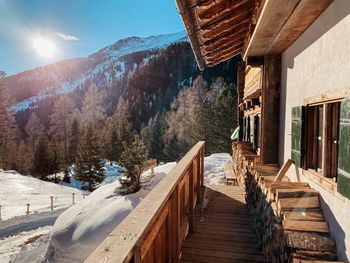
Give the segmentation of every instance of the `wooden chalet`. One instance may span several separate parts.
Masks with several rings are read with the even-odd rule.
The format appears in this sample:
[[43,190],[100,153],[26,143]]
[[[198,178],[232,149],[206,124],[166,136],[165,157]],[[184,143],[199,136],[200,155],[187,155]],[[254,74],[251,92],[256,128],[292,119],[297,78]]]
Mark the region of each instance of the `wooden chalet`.
[[239,185],[204,186],[204,141],[195,145],[170,173],[108,237],[85,262],[289,262],[350,262],[350,125],[350,99],[350,0],[176,0],[178,10],[181,16],[197,61],[200,68],[210,67],[236,56],[242,56],[238,66],[238,101],[239,141],[233,144],[233,170]]

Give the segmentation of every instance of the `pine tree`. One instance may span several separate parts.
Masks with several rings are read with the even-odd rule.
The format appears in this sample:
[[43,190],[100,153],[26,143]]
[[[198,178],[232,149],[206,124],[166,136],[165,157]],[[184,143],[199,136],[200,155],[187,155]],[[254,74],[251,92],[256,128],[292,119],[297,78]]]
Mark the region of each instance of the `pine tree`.
[[47,139],[43,136],[41,136],[39,140],[34,153],[34,157],[32,171],[32,175],[40,179],[47,179],[47,176],[50,175],[50,160],[48,148],[48,143]]
[[102,164],[101,159],[101,151],[98,137],[95,128],[93,124],[89,123],[83,136],[80,142],[77,159],[76,166],[76,173],[75,178],[79,180],[84,182],[83,188],[87,190],[91,191],[95,190],[98,184],[102,182],[105,177],[105,171]]
[[159,161],[163,161],[165,160],[164,151],[164,145],[165,147],[164,140],[164,136],[166,127],[165,120],[165,115],[164,113],[160,113],[156,115],[155,120],[153,127],[151,140],[150,153],[150,157],[153,158],[157,159]]
[[79,144],[80,130],[79,123],[77,119],[75,118],[71,126],[71,134],[69,144],[68,152],[69,160],[69,164],[74,164],[76,161]]
[[121,157],[121,153],[123,152],[123,142],[130,143],[132,139],[133,133],[132,129],[132,125],[129,119],[129,103],[122,98],[120,98],[117,108],[113,115],[110,119],[110,124],[107,141],[108,142],[107,149],[107,156],[109,160],[114,161],[119,161]]
[[70,129],[72,125],[73,120],[75,119],[78,114],[73,101],[68,95],[64,95],[59,98],[54,104],[50,122],[50,128],[49,132],[52,138],[53,138],[60,142],[60,147],[61,149],[64,166],[67,167],[69,162],[68,149],[68,143],[70,140]]
[[54,180],[57,184],[58,181],[56,176],[60,171],[60,167],[61,169],[62,162],[59,149],[59,143],[54,139],[50,141],[48,151],[49,149],[49,154],[50,164],[49,168],[50,170],[50,174],[54,174]]
[[121,157],[120,165],[126,169],[126,178],[120,178],[121,185],[121,189],[120,189],[123,194],[128,194],[136,192],[140,189],[141,185],[141,181],[142,167],[144,163],[148,160],[148,153],[144,143],[140,140],[139,136],[135,135],[133,142],[129,145],[125,142],[123,142],[124,150]]
[[103,124],[103,120],[105,119],[105,110],[103,106],[103,93],[99,90],[95,84],[91,84],[87,91],[86,91],[83,102],[82,111],[81,109],[82,115],[82,124],[87,126],[90,122],[91,123],[97,128],[101,128]]
[[31,147],[34,153],[34,151],[35,147],[39,138],[43,132],[44,128],[40,122],[40,121],[35,112],[32,112],[25,127],[25,130],[28,136],[28,139],[31,145]]

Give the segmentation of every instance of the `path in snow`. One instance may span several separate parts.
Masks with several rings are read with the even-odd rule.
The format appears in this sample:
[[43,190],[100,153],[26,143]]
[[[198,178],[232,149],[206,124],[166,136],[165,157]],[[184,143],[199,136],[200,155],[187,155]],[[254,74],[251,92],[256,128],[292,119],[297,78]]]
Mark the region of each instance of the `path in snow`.
[[37,229],[37,228],[51,225],[52,226],[55,222],[57,218],[62,212],[66,210],[65,208],[51,212],[35,213],[31,215],[25,216],[19,216],[12,219],[4,221],[0,221],[0,240],[7,237],[12,236],[25,231],[29,231]]
[[[11,236],[0,240],[0,263],[17,262],[15,263],[23,262],[28,263],[41,262],[44,258],[44,254],[46,250],[48,243],[49,234],[51,230],[52,226],[46,226],[34,230],[23,232],[14,236]],[[42,236],[41,240],[38,240],[31,244],[31,239],[34,239],[38,237]],[[19,255],[20,255],[21,260],[14,260],[14,258]],[[33,253],[35,248],[37,253]],[[30,249],[32,253],[27,253]]]

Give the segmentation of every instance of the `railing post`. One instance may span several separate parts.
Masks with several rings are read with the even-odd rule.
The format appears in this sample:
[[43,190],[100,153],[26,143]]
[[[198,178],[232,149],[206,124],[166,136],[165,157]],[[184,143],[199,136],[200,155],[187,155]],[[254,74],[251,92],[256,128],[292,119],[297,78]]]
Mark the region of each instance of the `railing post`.
[[139,242],[136,246],[136,247],[133,258],[133,263],[141,263],[141,246]]
[[50,205],[51,211],[53,211],[54,204],[53,203],[53,198],[55,197],[51,196],[50,197],[51,204]]
[[197,181],[197,201],[200,202],[202,201],[201,194],[201,167],[200,169],[201,165],[200,160],[201,160],[200,151],[197,155],[196,160],[197,168],[197,172],[196,170],[197,174],[196,173]]
[[194,233],[194,226],[193,222],[194,216],[194,186],[193,179],[194,173],[193,171],[194,167],[193,162],[192,162],[189,168],[188,174],[189,178],[189,233],[192,234]]
[[171,262],[175,263],[179,262],[179,257],[180,251],[179,244],[180,226],[180,222],[179,215],[180,217],[179,206],[180,204],[178,198],[179,200],[179,189],[178,185],[177,185],[172,194],[171,199],[171,218],[172,222],[171,227],[172,225],[171,231],[172,235],[171,240],[172,240],[171,245]]
[[201,181],[200,179],[201,183],[201,186],[204,186],[204,147],[202,147],[201,152],[201,171],[200,175]]

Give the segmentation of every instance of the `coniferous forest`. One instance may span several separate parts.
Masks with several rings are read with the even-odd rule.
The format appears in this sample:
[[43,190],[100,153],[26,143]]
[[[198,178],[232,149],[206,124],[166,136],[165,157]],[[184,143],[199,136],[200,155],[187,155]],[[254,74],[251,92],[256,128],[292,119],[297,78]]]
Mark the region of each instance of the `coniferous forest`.
[[[22,98],[23,92],[12,86],[13,79],[5,76],[5,71],[0,74],[0,169],[15,170],[25,175],[31,175],[43,180],[60,181],[55,175],[64,172],[64,180],[69,181],[70,172],[69,167],[74,165],[76,169],[75,178],[86,182],[86,190],[94,190],[97,184],[103,180],[104,174],[101,160],[114,161],[128,167],[129,157],[127,151],[134,151],[132,145],[141,149],[140,142],[147,152],[142,152],[143,159],[153,158],[160,162],[177,161],[199,140],[206,140],[206,154],[218,152],[230,152],[230,135],[236,127],[236,101],[237,93],[235,83],[237,58],[208,69],[200,73],[188,42],[180,42],[156,51],[146,51],[129,54],[122,58],[126,66],[136,64],[134,68],[130,66],[128,73],[117,79],[113,73],[109,83],[102,83],[98,76],[85,82],[80,88],[72,92],[48,97],[35,106],[14,113],[9,110],[11,105]],[[152,53],[147,63],[140,63],[148,52]],[[30,92],[30,87],[25,91]]]

